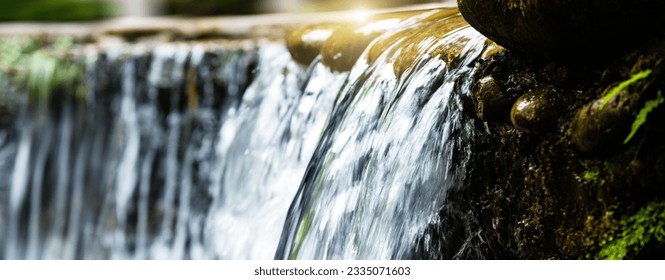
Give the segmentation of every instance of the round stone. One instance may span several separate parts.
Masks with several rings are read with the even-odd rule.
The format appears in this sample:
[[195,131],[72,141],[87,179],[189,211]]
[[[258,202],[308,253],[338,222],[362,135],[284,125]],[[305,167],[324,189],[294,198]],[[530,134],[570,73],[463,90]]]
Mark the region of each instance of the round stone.
[[581,58],[597,58],[640,43],[655,35],[663,33],[661,18],[665,7],[665,1],[659,0],[495,0],[458,0],[459,9],[466,20],[480,32],[497,43],[509,49],[544,56],[574,59]]
[[473,98],[476,111],[479,118],[485,121],[493,121],[503,119],[509,115],[511,108],[511,101],[503,92],[493,77],[488,76],[476,81],[472,90]]
[[287,41],[287,47],[291,55],[295,61],[305,66],[309,65],[320,52],[323,44],[340,25],[324,23],[322,24],[310,25],[301,27],[293,30],[288,34]]
[[632,115],[630,109],[639,97],[639,94],[630,94],[626,89],[604,106],[600,106],[605,102],[604,98],[600,98],[586,105],[577,112],[571,123],[570,131],[571,141],[578,151],[588,154],[597,154],[605,151],[622,143],[621,142],[629,132],[632,119]]
[[340,72],[349,71],[356,62],[365,49],[380,33],[364,32],[358,28],[348,26],[344,26],[335,30],[328,40],[325,41],[321,47],[322,63],[334,71]]
[[513,125],[517,128],[528,133],[534,133],[545,132],[553,126],[558,114],[557,110],[560,106],[560,94],[549,88],[538,88],[529,91],[517,99],[513,106],[510,114]]

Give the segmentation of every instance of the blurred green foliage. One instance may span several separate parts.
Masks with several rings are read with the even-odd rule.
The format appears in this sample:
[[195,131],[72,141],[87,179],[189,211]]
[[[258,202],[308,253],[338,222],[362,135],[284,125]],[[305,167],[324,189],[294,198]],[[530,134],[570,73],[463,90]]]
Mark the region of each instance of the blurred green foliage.
[[165,13],[168,14],[198,16],[205,16],[231,14],[250,14],[259,12],[259,8],[260,0],[168,0],[165,4]]
[[116,8],[109,0],[0,0],[0,21],[46,21],[50,22],[73,21],[87,21],[100,19],[114,15],[118,12]]
[[[67,36],[59,37],[51,44],[47,44],[26,36],[13,36],[0,38],[0,73],[12,78],[18,87],[25,88],[31,98],[47,98],[52,90],[58,87],[72,89],[76,87],[83,70],[83,66],[71,58],[71,51],[74,46],[72,38]],[[81,93],[77,88],[75,93],[78,97]]]

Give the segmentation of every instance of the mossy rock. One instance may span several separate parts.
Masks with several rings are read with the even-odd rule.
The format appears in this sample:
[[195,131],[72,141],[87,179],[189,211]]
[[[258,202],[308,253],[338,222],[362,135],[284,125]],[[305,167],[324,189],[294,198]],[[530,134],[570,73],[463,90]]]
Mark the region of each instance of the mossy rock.
[[401,22],[406,19],[422,12],[423,11],[408,11],[402,12],[380,14],[372,16],[368,21],[342,26],[336,29],[328,39],[323,44],[321,48],[322,60],[323,64],[335,71],[341,72],[350,70],[371,42],[379,36],[394,27]]
[[588,154],[600,154],[624,143],[631,130],[631,125],[634,121],[644,96],[648,95],[649,88],[653,88],[654,79],[651,75],[652,70],[645,70],[635,74],[630,78],[622,82],[614,84],[605,90],[603,96],[587,104],[578,111],[572,120],[570,129],[571,141],[578,151]]
[[495,0],[458,0],[460,12],[471,25],[483,34],[506,48],[536,55],[574,60],[581,58],[585,60],[596,58],[603,58],[610,54],[638,45],[656,34],[663,33],[661,15],[665,8],[665,1],[657,0]]
[[[423,51],[420,43],[429,38],[435,38],[441,40],[452,31],[469,25],[461,16],[457,8],[445,8],[433,10],[418,10],[390,13],[378,14],[371,17],[366,21],[343,24],[325,23],[305,26],[292,30],[287,37],[287,46],[294,60],[303,65],[309,65],[317,55],[321,54],[322,63],[335,71],[342,72],[350,70],[368,47],[367,62],[371,64],[381,55],[385,53],[389,56],[399,55],[394,62],[394,68],[396,76],[400,75],[407,69],[411,67],[418,56],[425,55],[438,56],[449,64],[461,52],[466,42],[459,42],[455,45],[447,44],[439,44],[433,49]],[[410,24],[410,28],[375,39],[388,32],[394,27],[405,23]]]
[[598,99],[583,107],[575,116],[571,124],[571,139],[578,151],[588,154],[597,154],[621,144],[621,140],[628,134],[633,117],[630,111],[625,109],[633,105],[637,96],[626,91],[616,97],[616,101],[601,109],[602,98]]
[[339,72],[349,71],[356,62],[365,49],[380,33],[378,32],[368,33],[364,33],[357,28],[350,26],[343,26],[335,31],[323,45],[321,48],[322,60],[323,64],[329,67],[333,70]]
[[378,40],[371,47],[368,54],[369,63],[374,62],[388,47],[393,46],[387,55],[392,56],[399,53],[394,63],[394,72],[396,76],[400,76],[408,69],[412,68],[415,62],[419,56],[428,55],[435,57],[439,57],[447,63],[452,63],[454,59],[458,57],[467,42],[458,39],[454,44],[436,44],[433,48],[424,50],[421,43],[427,40],[439,41],[442,40],[453,31],[468,25],[461,16],[456,8],[449,9],[442,9],[434,12],[430,15],[418,21],[413,27]]
[[290,32],[287,37],[287,47],[293,59],[300,64],[307,66],[320,54],[321,48],[326,40],[331,36],[334,31],[341,26],[338,24],[325,23],[321,24],[307,25],[295,29]]

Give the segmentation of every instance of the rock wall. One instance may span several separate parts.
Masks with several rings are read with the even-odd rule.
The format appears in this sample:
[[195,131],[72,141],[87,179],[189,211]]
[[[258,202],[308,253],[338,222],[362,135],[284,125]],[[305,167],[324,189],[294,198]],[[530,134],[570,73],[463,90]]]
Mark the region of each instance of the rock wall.
[[[665,258],[662,203],[665,196],[665,139],[661,122],[665,113],[662,108],[663,64],[665,41],[660,31],[650,24],[637,31],[643,36],[627,45],[605,46],[601,41],[591,46],[582,41],[576,42],[573,29],[560,31],[540,30],[526,37],[534,41],[524,42],[506,23],[517,20],[537,27],[540,20],[553,23],[562,19],[549,13],[567,14],[560,5],[581,6],[568,1],[504,1],[490,2],[459,0],[461,12],[474,27],[508,48],[481,62],[474,83],[474,99],[479,125],[486,132],[476,140],[473,167],[464,188],[448,197],[458,207],[440,210],[441,223],[431,226],[416,255],[428,258],[520,258],[524,259]],[[643,1],[645,6],[634,5],[628,1],[614,1],[609,10],[624,5],[627,10],[647,18],[635,19],[632,23],[654,20],[647,6],[662,4],[658,1]],[[619,35],[613,24],[585,26],[600,34]],[[606,20],[602,10],[579,15],[584,22]],[[438,247],[441,254],[426,254],[425,248]],[[572,42],[562,43],[562,35],[570,34]],[[483,18],[479,15],[495,12],[496,16]],[[518,9],[520,3],[535,9]],[[521,13],[514,20],[508,17],[514,13]],[[598,52],[592,56],[585,56],[589,50]],[[622,22],[621,28],[628,28],[628,22]],[[565,23],[574,28],[577,23]],[[428,244],[425,240],[438,240]]]

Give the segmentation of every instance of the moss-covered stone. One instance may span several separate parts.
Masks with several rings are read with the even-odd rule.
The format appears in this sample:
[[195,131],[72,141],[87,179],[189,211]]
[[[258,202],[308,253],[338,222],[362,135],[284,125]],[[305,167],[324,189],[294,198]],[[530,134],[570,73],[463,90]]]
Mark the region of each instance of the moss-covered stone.
[[[420,44],[426,39],[434,41],[440,41],[452,31],[468,25],[455,7],[428,11],[419,10],[402,12],[379,14],[364,22],[349,24],[321,24],[302,27],[291,31],[287,39],[287,45],[294,59],[300,63],[307,65],[320,53],[322,57],[322,63],[335,71],[341,72],[350,70],[368,46],[372,44],[368,51],[367,62],[371,64],[381,55],[394,56],[399,53],[393,64],[396,76],[400,75],[407,69],[412,67],[418,56],[426,55],[437,56],[449,63],[458,56],[464,46],[465,42],[457,42],[456,46],[437,44],[430,50],[423,50]],[[407,19],[411,20],[412,28],[389,35],[375,41],[376,38]]]
[[[417,58],[424,55],[428,55],[432,57],[438,57],[449,63],[459,55],[466,42],[462,41],[455,41],[456,45],[446,44],[434,44],[432,49],[422,49],[422,41],[429,40],[435,42],[441,41],[452,31],[468,25],[461,16],[456,8],[450,8],[434,11],[429,15],[417,21],[412,28],[396,33],[378,40],[371,47],[368,53],[368,62],[372,63],[381,55],[394,56],[399,53],[393,64],[395,75],[400,76],[408,69],[412,68]],[[388,50],[391,45],[392,49]]]
[[287,37],[287,47],[291,55],[295,61],[303,65],[309,65],[314,59],[314,58],[320,54],[323,43],[332,35],[334,31],[341,26],[338,24],[323,23],[323,24],[308,25],[292,30]]
[[365,49],[371,42],[375,38],[380,35],[381,32],[374,32],[364,33],[357,28],[352,26],[344,26],[337,29],[323,44],[321,48],[322,63],[335,71],[341,72],[350,70]]
[[370,43],[379,36],[394,27],[402,21],[417,14],[422,13],[422,11],[408,11],[403,12],[380,14],[372,17],[367,21],[349,25],[344,25],[336,29],[328,39],[323,44],[321,48],[322,63],[335,71],[341,72],[350,70]]
[[626,91],[616,97],[617,101],[601,110],[599,105],[603,103],[603,98],[596,100],[582,108],[575,116],[571,125],[571,138],[572,142],[579,151],[586,153],[597,153],[619,145],[629,131],[631,120],[631,112],[624,109],[635,101],[635,95],[632,95]]
[[614,148],[624,143],[631,130],[631,126],[646,95],[650,95],[649,90],[653,83],[653,78],[649,77],[652,71],[647,69],[635,74],[630,78],[613,84],[603,91],[603,95],[580,109],[575,115],[571,123],[571,141],[579,151],[589,154],[601,153]]

